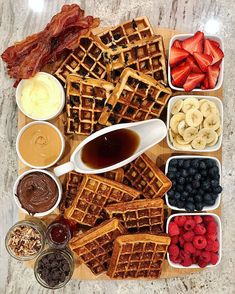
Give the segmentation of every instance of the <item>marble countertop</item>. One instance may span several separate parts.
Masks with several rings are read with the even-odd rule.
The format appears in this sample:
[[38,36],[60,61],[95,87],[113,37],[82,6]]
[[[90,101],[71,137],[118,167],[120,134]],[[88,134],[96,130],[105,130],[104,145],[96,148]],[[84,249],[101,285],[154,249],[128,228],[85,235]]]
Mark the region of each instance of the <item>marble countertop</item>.
[[[141,282],[133,281],[80,281],[72,280],[67,286],[55,293],[96,293],[133,293],[138,294],[147,293],[198,293],[229,294],[235,293],[235,269],[234,265],[235,261],[234,247],[235,239],[234,213],[235,209],[234,201],[235,189],[235,154],[234,150],[235,140],[235,118],[234,114],[235,106],[235,77],[234,73],[235,63],[234,53],[235,49],[235,39],[234,0],[161,0],[157,1],[151,0],[83,0],[79,1],[45,0],[0,0],[0,31],[1,37],[0,52],[13,43],[43,28],[53,15],[57,13],[64,3],[78,3],[88,14],[100,17],[102,21],[101,26],[114,25],[137,16],[147,15],[154,26],[174,28],[188,32],[194,32],[199,29],[219,35],[224,39],[225,51],[224,102],[223,170],[222,220],[223,226],[223,257],[220,265],[215,268],[209,269],[200,273],[173,279]],[[33,271],[8,256],[4,246],[4,236],[11,225],[17,221],[18,211],[12,197],[12,187],[17,175],[17,159],[15,149],[15,141],[17,133],[17,109],[14,96],[15,90],[12,86],[12,81],[7,77],[3,63],[1,60],[0,67],[1,86],[0,91],[0,170],[0,242],[0,293],[34,294],[39,293],[50,293],[54,292],[43,288],[35,282]]]

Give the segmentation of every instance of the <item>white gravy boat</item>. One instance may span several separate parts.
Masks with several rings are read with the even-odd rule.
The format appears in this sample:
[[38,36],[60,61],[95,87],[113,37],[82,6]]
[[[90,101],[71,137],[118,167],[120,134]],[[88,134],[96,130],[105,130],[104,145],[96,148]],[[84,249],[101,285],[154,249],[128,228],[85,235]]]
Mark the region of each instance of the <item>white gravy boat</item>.
[[[135,159],[147,150],[164,139],[167,133],[167,129],[165,124],[162,120],[158,119],[153,119],[139,122],[117,124],[100,130],[89,136],[80,143],[74,151],[71,156],[70,161],[53,169],[56,176],[60,176],[73,170],[80,173],[87,174],[97,174],[106,172],[123,166],[129,163]],[[82,160],[81,156],[81,152],[84,146],[89,142],[100,136],[119,129],[128,129],[133,131],[139,135],[140,141],[138,146],[134,154],[127,158],[113,165],[104,168],[98,169],[94,169],[86,165]]]

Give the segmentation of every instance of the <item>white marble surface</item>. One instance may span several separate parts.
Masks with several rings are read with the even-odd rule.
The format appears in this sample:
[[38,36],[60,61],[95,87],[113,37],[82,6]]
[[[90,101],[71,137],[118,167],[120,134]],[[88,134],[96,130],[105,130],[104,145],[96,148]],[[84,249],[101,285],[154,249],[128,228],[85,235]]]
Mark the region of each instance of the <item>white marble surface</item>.
[[[30,34],[42,29],[54,14],[59,11],[62,4],[75,2],[85,9],[87,14],[98,16],[102,19],[101,26],[113,25],[134,17],[144,15],[148,16],[153,25],[178,29],[193,32],[199,29],[205,29],[206,22],[210,19],[214,19],[219,22],[219,30],[217,34],[224,38],[225,50],[224,105],[223,175],[223,183],[224,189],[222,201],[223,243],[223,255],[222,262],[218,267],[185,277],[166,280],[158,280],[153,282],[99,281],[94,282],[72,281],[63,289],[57,291],[56,293],[120,293],[124,294],[131,293],[139,294],[160,293],[198,293],[229,294],[235,293],[234,245],[235,241],[234,211],[235,179],[235,155],[234,151],[235,139],[234,131],[235,125],[235,92],[234,88],[235,82],[234,70],[235,66],[235,26],[234,13],[235,7],[234,0],[157,0],[96,0],[69,1],[55,0],[0,0],[0,33],[1,37],[0,52],[17,40],[20,40]],[[17,132],[17,114],[12,81],[8,79],[1,60],[0,65],[1,88],[0,103],[0,234],[1,241],[0,254],[0,293],[32,294],[53,292],[40,287],[35,281],[32,269],[25,268],[23,264],[14,260],[7,255],[4,245],[4,236],[10,226],[17,220],[18,214],[12,196],[12,186],[17,174],[17,161],[15,149],[15,140]],[[28,7],[29,1],[40,8],[40,2],[44,3],[43,11],[37,13]],[[213,29],[217,28],[212,24]]]

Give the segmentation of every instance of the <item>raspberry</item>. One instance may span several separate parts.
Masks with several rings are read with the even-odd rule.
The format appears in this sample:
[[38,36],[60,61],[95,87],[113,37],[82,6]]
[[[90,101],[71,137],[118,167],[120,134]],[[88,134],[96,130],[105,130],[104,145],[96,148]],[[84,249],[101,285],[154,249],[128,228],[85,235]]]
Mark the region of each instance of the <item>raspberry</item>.
[[184,227],[184,229],[188,231],[193,229],[195,226],[195,221],[191,219],[189,219],[185,222]]
[[202,260],[199,260],[198,263],[199,267],[203,268],[207,266],[208,264]]
[[181,263],[182,259],[178,256],[179,257],[171,256],[170,254],[170,260],[173,262],[178,264]]
[[199,257],[201,254],[202,250],[196,249],[194,255],[194,256]]
[[194,216],[193,218],[196,224],[198,224],[202,223],[203,220],[201,216]]
[[179,235],[179,228],[177,224],[173,222],[170,222],[169,226],[169,230],[167,231],[169,231],[169,235],[172,236]]
[[185,231],[183,227],[179,227],[179,235],[183,235]]
[[207,239],[207,246],[205,248],[206,251],[212,251],[212,248],[214,241],[209,239],[208,241]]
[[169,246],[168,251],[171,256],[177,257],[179,254],[179,247],[177,245],[173,244]]
[[191,256],[193,264],[197,264],[199,259],[198,260],[198,256],[193,255]]
[[182,249],[181,249],[179,253],[179,257],[183,260],[189,258],[190,258],[190,254],[186,252]]
[[206,247],[207,243],[207,241],[205,237],[201,235],[197,236],[196,235],[193,239],[193,244],[196,249],[204,249]]
[[181,247],[183,247],[183,246],[185,242],[184,238],[182,237],[184,236],[179,236],[179,242]]
[[211,255],[210,263],[213,265],[214,265],[218,262],[219,256],[213,252],[210,253]]
[[214,221],[214,217],[209,215],[208,216],[204,216],[203,219],[204,222],[207,223],[211,221]]
[[179,240],[179,239],[178,235],[174,235],[176,236],[172,236],[171,239],[171,244],[177,244]]
[[217,240],[213,242],[212,246],[212,250],[210,251],[214,252],[218,252],[219,248],[219,244],[218,240]]
[[207,232],[206,236],[207,240],[211,240],[215,241],[217,237],[217,234],[208,234]]
[[195,253],[196,249],[195,248],[191,242],[185,242],[184,244],[184,248],[185,252],[191,254]]
[[198,224],[194,227],[194,231],[196,235],[204,235],[206,233],[206,229],[202,224]]
[[217,226],[216,222],[212,221],[210,221],[207,225],[207,232],[210,234],[216,234],[217,232]]
[[176,216],[174,219],[174,221],[177,225],[181,227],[182,226],[183,226],[186,220],[186,216]]
[[210,262],[211,256],[210,252],[206,251],[202,251],[199,259],[202,260],[208,264]]
[[182,263],[181,261],[181,265],[187,267],[191,266],[193,263],[193,262],[192,258],[188,257],[189,258],[185,258],[183,261]]
[[193,238],[195,235],[193,231],[187,231],[187,232],[183,234],[183,236],[184,240],[188,242],[192,242]]

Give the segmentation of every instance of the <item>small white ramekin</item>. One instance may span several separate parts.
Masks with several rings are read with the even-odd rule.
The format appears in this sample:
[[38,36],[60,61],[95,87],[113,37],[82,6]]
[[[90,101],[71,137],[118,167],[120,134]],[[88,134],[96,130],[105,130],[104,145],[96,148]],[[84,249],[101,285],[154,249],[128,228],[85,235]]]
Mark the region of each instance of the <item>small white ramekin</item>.
[[56,112],[52,115],[48,117],[44,117],[40,118],[31,116],[22,109],[21,104],[20,98],[21,98],[22,89],[24,85],[25,80],[21,80],[18,85],[16,89],[16,102],[18,107],[23,114],[28,117],[32,119],[32,120],[43,121],[51,120],[57,117],[62,111],[64,107],[65,103],[65,94],[64,89],[59,81],[52,75],[48,73],[44,72],[41,72],[37,73],[37,74],[46,76],[51,78],[57,85],[60,91],[61,95],[61,102],[60,106]]
[[[168,129],[167,136],[167,143],[170,148],[177,151],[189,152],[191,153],[198,152],[202,153],[207,152],[214,152],[220,149],[222,143],[223,131],[223,105],[222,101],[218,98],[213,96],[209,96],[191,95],[178,95],[180,96],[175,96],[171,97],[168,103],[167,108],[167,131]],[[174,147],[170,140],[169,136],[169,132],[171,115],[171,110],[173,105],[176,101],[180,99],[184,100],[188,98],[191,98],[194,97],[199,100],[204,99],[206,99],[210,101],[215,103],[218,108],[220,115],[221,123],[221,127],[222,131],[221,134],[218,139],[217,143],[213,146],[209,147],[205,147],[205,149],[201,150],[194,149],[188,150],[178,149]]]
[[[174,90],[179,91],[183,91],[185,92],[184,88],[174,86],[172,83],[171,74],[171,70],[169,62],[170,58],[171,50],[171,48],[173,44],[176,40],[182,41],[188,38],[193,36],[195,34],[177,34],[179,35],[174,35],[170,40],[169,46],[168,57],[168,82],[170,87]],[[191,92],[204,92],[215,91],[219,89],[222,86],[224,74],[224,57],[223,59],[220,66],[220,72],[216,86],[212,89],[205,89],[205,90],[198,88],[192,90]],[[224,46],[221,38],[220,38],[216,36],[209,35],[205,35],[205,38],[207,38],[218,42],[220,45],[221,50],[224,52]]]
[[[167,219],[166,228],[166,233],[168,233],[169,228],[169,224],[174,217],[179,216],[195,216],[193,215],[202,216],[212,216],[217,224],[217,238],[219,242],[219,251],[218,255],[219,257],[217,263],[214,265],[210,264],[205,267],[208,268],[209,268],[217,266],[221,261],[222,253],[222,227],[220,218],[218,215],[211,213],[179,213],[177,214],[173,214]],[[180,264],[174,263],[174,262],[170,260],[169,254],[167,251],[167,258],[168,262],[172,267],[177,268],[183,269],[184,268],[200,268],[199,265],[195,264],[190,265],[192,266],[187,267],[183,266]]]
[[38,172],[44,173],[51,177],[53,179],[57,186],[58,190],[58,198],[54,206],[50,209],[48,211],[36,213],[33,215],[36,217],[42,217],[47,215],[51,213],[56,209],[60,202],[62,197],[62,187],[61,183],[56,176],[52,173],[46,170],[36,169],[33,169],[26,171],[20,175],[19,175],[14,184],[13,189],[13,196],[16,204],[20,210],[24,213],[29,215],[29,213],[22,207],[20,202],[17,196],[16,197],[17,192],[17,188],[20,181],[23,177],[31,173]]
[[[52,124],[48,122],[42,121],[33,121],[24,126],[19,132],[17,136],[16,143],[16,148],[17,154],[20,160],[26,165],[32,168],[41,169],[45,169],[50,167],[54,165],[61,157],[64,151],[65,147],[65,141],[63,136],[61,132],[57,127]],[[19,148],[19,142],[21,137],[25,130],[31,126],[31,125],[35,125],[33,124],[45,124],[55,129],[58,134],[61,140],[61,150],[59,155],[55,161],[48,165],[44,166],[35,166],[31,164],[24,160],[24,159],[21,155]]]

